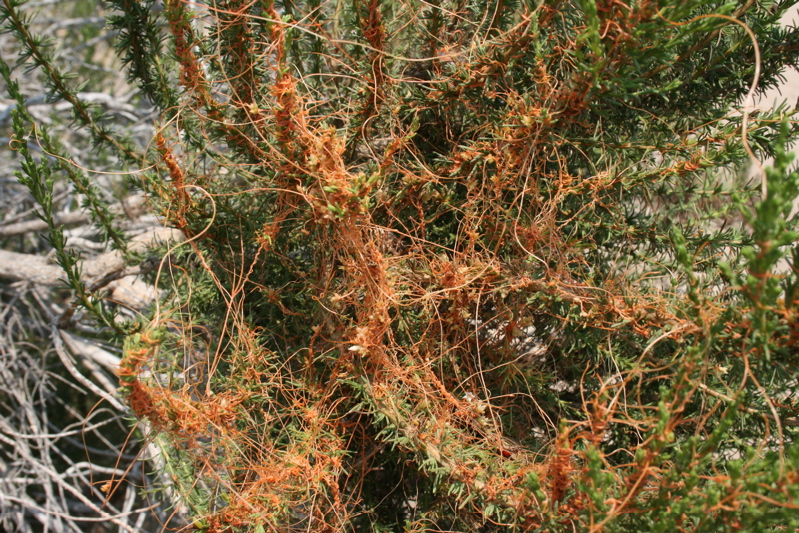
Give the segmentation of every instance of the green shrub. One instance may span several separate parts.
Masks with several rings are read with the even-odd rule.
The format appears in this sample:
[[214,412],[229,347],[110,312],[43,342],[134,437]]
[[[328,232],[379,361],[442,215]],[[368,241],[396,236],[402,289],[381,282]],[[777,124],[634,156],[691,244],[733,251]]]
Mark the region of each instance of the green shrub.
[[[792,111],[784,105],[755,116],[734,111],[780,81],[781,68],[799,63],[799,32],[779,27],[779,18],[796,2],[533,1],[229,1],[212,5],[114,0],[118,48],[131,78],[159,111],[158,136],[141,154],[80,101],[47,47],[28,31],[18,4],[5,0],[0,15],[26,51],[21,62],[45,69],[53,95],[74,105],[77,127],[90,129],[97,143],[142,176],[141,184],[164,220],[187,234],[188,242],[172,249],[152,280],[168,293],[146,320],[120,325],[98,293],[81,286],[75,262],[51,223],[52,242],[82,305],[127,336],[119,381],[135,416],[147,420],[167,459],[166,467],[200,531],[782,531],[799,527],[799,464],[796,369],[799,337],[797,223],[792,211],[799,181],[784,148],[797,134]],[[61,161],[35,160],[19,148],[28,161],[23,178],[47,211],[47,173],[72,171]],[[16,138],[29,135],[32,123],[14,86]],[[761,180],[747,180],[741,168],[768,155],[777,159]],[[96,223],[124,246],[98,201]]]

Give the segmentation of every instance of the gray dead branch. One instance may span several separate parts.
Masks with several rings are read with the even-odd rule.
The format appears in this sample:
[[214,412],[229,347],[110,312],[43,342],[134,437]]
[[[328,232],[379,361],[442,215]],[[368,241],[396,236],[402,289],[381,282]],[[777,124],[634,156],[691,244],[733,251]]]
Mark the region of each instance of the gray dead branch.
[[[116,250],[90,258],[84,259],[81,265],[81,278],[89,287],[100,284],[108,291],[108,299],[125,307],[137,310],[141,310],[152,304],[158,295],[158,291],[138,277],[141,272],[139,268],[128,266],[123,255]],[[60,266],[52,263],[45,257],[33,254],[25,254],[0,250],[0,278],[22,281],[50,287],[65,286],[64,273]],[[128,249],[135,253],[143,253],[159,244],[180,242],[185,239],[180,231],[172,228],[155,227],[133,238]]]
[[[8,237],[28,233],[39,233],[47,230],[47,225],[41,218],[32,220],[10,223],[12,221],[6,221],[0,225],[0,237]],[[120,215],[124,215],[127,219],[132,220],[136,219],[146,212],[145,198],[139,195],[134,195],[112,206],[110,210],[113,214]],[[75,211],[55,215],[55,224],[62,226],[75,226],[88,224],[91,219],[90,215],[84,211]]]
[[[152,434],[145,421],[130,426],[130,411],[119,396],[117,370],[121,355],[117,348],[103,345],[80,323],[71,330],[59,329],[57,319],[65,308],[52,289],[63,285],[64,272],[48,255],[41,253],[0,250],[0,289],[10,297],[0,301],[0,491],[0,530],[81,532],[86,531],[116,531],[132,533],[151,529],[154,523],[182,522],[180,507],[165,475],[164,461],[157,439],[148,438],[139,445],[139,439],[126,437],[134,430],[146,436]],[[152,254],[154,249],[174,245],[186,239],[180,231],[158,225],[141,196],[133,196],[111,208],[119,215],[119,224],[130,236],[128,257],[117,251],[105,251],[105,245],[94,240],[89,216],[82,212],[61,213],[57,222],[74,228],[65,232],[69,246],[82,251],[81,279],[106,300],[139,313],[151,306],[161,294],[141,274],[157,265],[161,257]],[[36,242],[47,227],[41,220],[23,220],[34,214],[31,210],[15,214],[11,223],[0,226],[0,237],[10,242]],[[141,496],[141,487],[153,484],[163,487],[166,497],[154,503]],[[101,401],[89,410],[81,410],[79,398],[89,395]],[[144,265],[131,264],[129,257],[147,257]],[[42,339],[36,346],[29,341],[35,331]],[[68,412],[67,418],[52,415],[57,412]],[[74,461],[75,455],[92,460]],[[104,458],[111,463],[97,463]]]

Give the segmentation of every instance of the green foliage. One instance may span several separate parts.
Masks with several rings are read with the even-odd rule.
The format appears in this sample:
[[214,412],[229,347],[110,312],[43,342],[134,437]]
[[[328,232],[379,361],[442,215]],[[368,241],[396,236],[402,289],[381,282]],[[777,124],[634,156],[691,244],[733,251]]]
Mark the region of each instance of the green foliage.
[[[87,128],[97,143],[143,171],[145,188],[162,217],[190,238],[153,280],[168,293],[138,334],[126,343],[120,379],[134,415],[148,421],[165,451],[167,473],[202,531],[778,531],[796,527],[799,453],[797,446],[798,232],[793,207],[799,192],[799,176],[785,150],[798,131],[785,105],[753,117],[732,112],[748,93],[756,70],[754,44],[738,19],[755,33],[761,54],[759,92],[778,84],[783,67],[799,65],[799,33],[777,23],[794,2],[660,2],[456,0],[430,3],[402,0],[224,2],[207,7],[170,0],[157,12],[151,2],[117,1],[110,23],[118,32],[117,48],[130,77],[160,112],[159,133],[146,154],[136,153],[75,96],[46,42],[31,34],[21,4],[3,0],[2,21],[23,46],[19,64],[43,69],[52,95],[74,105],[77,127]],[[39,203],[60,262],[80,302],[114,326],[84,286],[49,212],[49,162],[35,162],[20,142],[25,182]],[[123,246],[86,178],[58,158],[59,169],[84,188],[98,227]],[[743,131],[756,157],[776,156],[766,173],[767,197],[739,172],[750,161]],[[19,105],[14,124],[17,140],[25,137],[32,121],[5,65],[2,73]]]
[[[9,93],[17,101],[12,113],[12,126],[14,133],[10,146],[23,157],[22,171],[15,173],[19,181],[29,189],[33,198],[41,206],[36,215],[47,223],[48,241],[54,249],[56,262],[65,272],[67,285],[75,291],[76,303],[89,311],[108,328],[116,330],[113,313],[109,312],[80,278],[79,255],[68,248],[62,227],[55,223],[53,209],[53,167],[47,159],[34,160],[28,148],[29,139],[34,136],[48,154],[53,154],[60,170],[64,171],[73,183],[84,195],[84,207],[91,213],[95,226],[103,232],[103,236],[121,250],[125,247],[124,235],[112,225],[112,217],[97,191],[84,174],[67,162],[67,158],[60,156],[61,148],[50,137],[46,129],[36,127],[31,116],[27,111],[17,83],[11,77],[11,72],[7,64],[0,58],[0,74],[6,81]],[[32,130],[27,130],[26,123],[33,126]]]

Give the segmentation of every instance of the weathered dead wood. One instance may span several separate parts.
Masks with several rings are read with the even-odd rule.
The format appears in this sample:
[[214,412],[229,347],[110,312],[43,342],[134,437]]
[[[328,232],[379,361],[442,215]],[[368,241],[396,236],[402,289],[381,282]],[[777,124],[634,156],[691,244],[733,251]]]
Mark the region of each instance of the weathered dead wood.
[[[81,265],[81,278],[89,286],[100,284],[107,287],[110,293],[109,298],[123,305],[136,309],[141,309],[151,303],[157,296],[157,290],[136,277],[139,273],[139,268],[130,268],[122,254],[116,250],[83,261]],[[24,281],[46,286],[64,286],[64,273],[59,266],[48,261],[45,257],[33,254],[24,254],[0,250],[0,278]],[[186,239],[178,229],[158,227],[132,238],[128,249],[135,253],[143,253],[153,246],[166,242],[179,242]],[[113,281],[103,283],[109,279]]]
[[[40,219],[31,220],[0,225],[0,237],[8,237],[28,233],[39,233],[47,230],[47,223]],[[111,206],[110,211],[115,214],[122,215],[129,219],[135,219],[145,212],[146,206],[144,197],[140,195],[135,195]],[[88,223],[91,219],[89,213],[82,211],[77,211],[59,214],[55,214],[54,219],[56,224],[62,226],[74,226]]]

